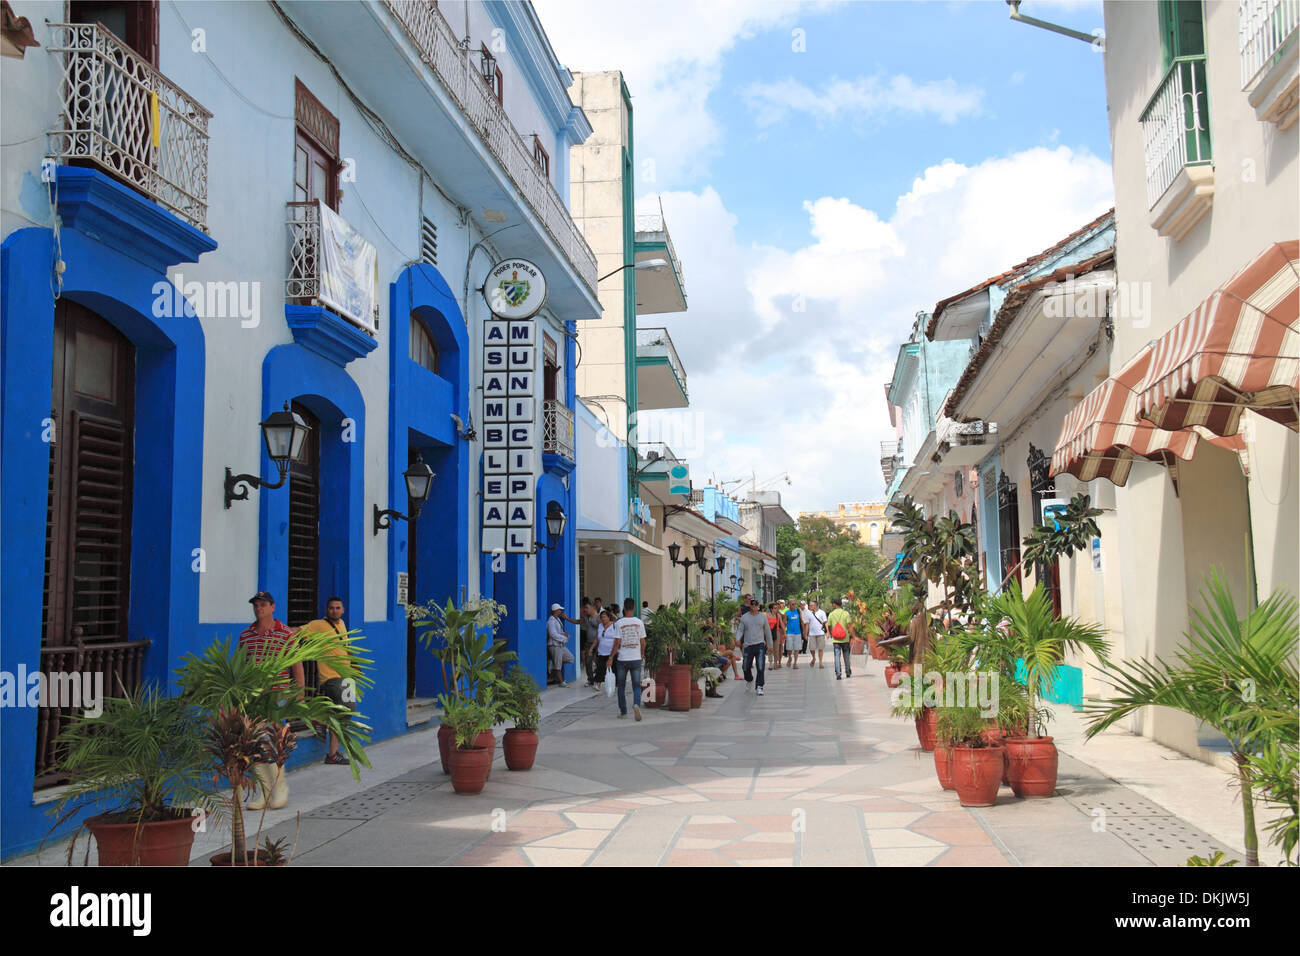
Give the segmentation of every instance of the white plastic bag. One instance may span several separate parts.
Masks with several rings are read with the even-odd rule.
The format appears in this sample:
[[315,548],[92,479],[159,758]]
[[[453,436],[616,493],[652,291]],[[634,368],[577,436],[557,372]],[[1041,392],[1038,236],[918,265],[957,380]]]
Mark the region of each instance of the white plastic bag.
[[604,692],[606,697],[612,697],[616,691],[616,678],[613,669],[609,669],[606,673],[604,684]]

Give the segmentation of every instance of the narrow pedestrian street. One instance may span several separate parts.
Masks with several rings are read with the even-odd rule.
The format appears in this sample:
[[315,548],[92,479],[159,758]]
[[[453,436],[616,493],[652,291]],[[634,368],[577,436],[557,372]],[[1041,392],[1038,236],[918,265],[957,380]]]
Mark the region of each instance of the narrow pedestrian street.
[[[995,808],[966,809],[937,783],[931,754],[920,752],[912,722],[891,718],[881,663],[858,658],[852,680],[835,682],[832,667],[770,670],[763,698],[729,680],[722,685],[723,697],[687,714],[643,707],[643,721],[618,720],[615,700],[578,687],[578,699],[542,719],[542,747],[532,772],[510,773],[498,755],[492,777],[480,796],[456,795],[438,764],[434,733],[413,733],[402,740],[402,759],[432,761],[302,814],[295,865],[880,865],[1078,865],[1111,866],[1175,865],[1226,846],[1156,803],[1062,752],[1057,798],[1019,801],[1003,786]],[[313,781],[339,779],[336,769],[321,766],[291,775],[297,805],[311,797]],[[1222,785],[1201,796],[1222,802],[1229,827],[1238,811]],[[1209,779],[1227,780],[1210,767],[1164,752]],[[295,838],[292,817],[270,828],[270,836]],[[378,772],[385,771],[386,750],[378,746],[372,755]],[[572,688],[547,692],[546,698],[576,695]],[[206,866],[207,844],[194,863]],[[1148,740],[1122,736],[1160,750]]]

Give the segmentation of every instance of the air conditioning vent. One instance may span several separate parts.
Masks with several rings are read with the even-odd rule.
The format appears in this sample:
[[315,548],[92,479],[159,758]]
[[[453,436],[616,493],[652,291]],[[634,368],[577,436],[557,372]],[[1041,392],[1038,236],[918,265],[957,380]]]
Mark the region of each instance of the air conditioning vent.
[[427,217],[422,217],[421,234],[421,261],[432,266],[437,266],[437,226]]

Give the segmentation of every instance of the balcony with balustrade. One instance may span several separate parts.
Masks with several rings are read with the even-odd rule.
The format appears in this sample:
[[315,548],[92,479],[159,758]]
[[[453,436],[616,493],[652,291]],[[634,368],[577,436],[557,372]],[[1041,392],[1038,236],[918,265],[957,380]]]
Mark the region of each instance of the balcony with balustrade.
[[548,399],[543,402],[543,453],[549,455],[556,455],[571,463],[575,462],[575,432],[573,411],[561,402],[553,399]]
[[669,313],[686,311],[687,306],[683,271],[662,212],[655,214],[638,215],[635,219],[634,258],[637,263],[659,260],[665,263],[663,267],[655,269],[639,269],[636,274],[636,315]]
[[1242,87],[1259,120],[1273,123],[1281,130],[1290,129],[1300,112],[1300,0],[1239,0],[1239,31]]
[[198,231],[207,234],[209,125],[212,114],[101,24],[51,23],[50,52],[63,58],[59,116],[53,129],[48,130],[49,151],[59,165],[93,167],[143,195]]
[[1141,114],[1150,222],[1159,235],[1179,240],[1209,212],[1214,194],[1213,161],[1208,103],[1205,55],[1175,57]]
[[689,404],[686,373],[667,330],[663,328],[643,328],[636,331],[636,356],[638,409],[686,408]]
[[[511,254],[534,261],[548,278],[548,309],[568,320],[599,317],[596,259],[551,180],[552,171],[535,150],[534,130],[521,134],[484,76],[483,56],[477,46],[459,37],[435,3],[424,0],[383,0],[379,2],[284,2],[281,8],[339,70],[355,93],[376,110],[403,145],[483,228],[498,229],[517,224],[508,234]],[[582,126],[586,122],[579,112],[568,121]]]

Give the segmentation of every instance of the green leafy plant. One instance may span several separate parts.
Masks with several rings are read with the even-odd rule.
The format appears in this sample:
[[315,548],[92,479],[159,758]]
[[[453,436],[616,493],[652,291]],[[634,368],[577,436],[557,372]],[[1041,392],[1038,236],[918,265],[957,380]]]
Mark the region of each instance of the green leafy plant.
[[1285,811],[1279,825],[1271,827],[1274,842],[1291,858],[1296,844],[1295,749],[1300,723],[1300,693],[1297,689],[1296,645],[1299,632],[1296,598],[1279,590],[1242,618],[1220,570],[1213,568],[1200,595],[1205,609],[1189,608],[1190,627],[1172,661],[1136,659],[1113,664],[1108,675],[1115,688],[1111,699],[1085,708],[1091,721],[1087,734],[1089,738],[1145,706],[1165,706],[1186,713],[1214,728],[1230,742],[1242,796],[1244,842],[1247,866],[1258,865],[1258,838],[1255,819],[1256,786],[1268,788],[1262,799]]
[[476,697],[472,697],[444,694],[439,697],[444,713],[442,720],[453,729],[457,749],[470,749],[479,735],[489,730],[500,721],[500,704],[495,699],[493,689],[488,689]]
[[247,856],[242,800],[253,763],[272,763],[282,766],[293,746],[293,734],[283,724],[297,720],[319,725],[335,735],[349,758],[354,778],[359,780],[361,766],[371,766],[361,744],[371,739],[362,715],[325,697],[306,694],[284,683],[282,673],[308,661],[329,659],[341,677],[359,688],[373,686],[366,672],[372,663],[364,649],[350,642],[354,632],[348,632],[349,654],[339,656],[337,635],[307,634],[259,660],[245,647],[226,639],[216,640],[199,655],[185,655],[177,672],[182,699],[207,716],[206,744],[219,775],[231,785],[232,863],[243,864]]
[[506,649],[506,640],[492,640],[497,625],[507,612],[505,606],[491,599],[479,599],[464,602],[459,608],[449,599],[444,607],[434,603],[408,608],[408,617],[422,627],[417,639],[439,661],[446,693],[454,697],[473,695],[491,687],[503,674],[506,664],[517,660],[517,654]]
[[1105,629],[1099,625],[1079,621],[1073,618],[1056,618],[1047,591],[1040,584],[1025,598],[1018,582],[1013,581],[1007,590],[988,599],[986,607],[989,620],[1006,621],[1005,626],[992,628],[986,639],[990,655],[998,660],[981,660],[981,667],[999,666],[1004,672],[1008,662],[1023,660],[1028,697],[1027,728],[1031,736],[1042,736],[1051,713],[1039,704],[1039,698],[1051,690],[1058,668],[1064,661],[1067,653],[1089,651],[1103,667],[1108,664],[1109,644],[1105,639]]
[[[97,717],[79,716],[59,735],[59,748],[64,755],[58,767],[72,779],[49,812],[57,817],[55,827],[83,811],[94,809],[113,815],[113,822],[142,824],[190,815],[195,808],[215,819],[221,807],[211,784],[211,767],[204,745],[205,715],[186,701],[162,695],[157,686],[150,684],[117,698],[104,699],[102,712]],[[77,839],[75,834],[68,848],[68,863],[72,861]]]
[[515,665],[507,674],[504,680],[497,683],[497,691],[518,729],[536,731],[540,722],[540,690],[535,680],[522,667]]
[[1189,857],[1184,865],[1190,867],[1229,867],[1237,865],[1240,861],[1233,859],[1226,859],[1223,851],[1215,851],[1211,857],[1207,858],[1196,855]]
[[936,709],[935,728],[935,740],[947,747],[980,748],[991,746],[985,734],[991,727],[989,718],[983,716],[976,706],[944,706]]
[[[1057,513],[1052,521],[1035,526],[1023,540],[1020,560],[1007,573],[1003,580],[1003,586],[1022,567],[1027,565],[1035,568],[1042,569],[1089,546],[1091,539],[1101,535],[1095,519],[1103,513],[1100,509],[1092,508],[1088,494],[1081,493],[1074,495],[1063,511]],[[1040,569],[1038,576],[1043,577]]]

